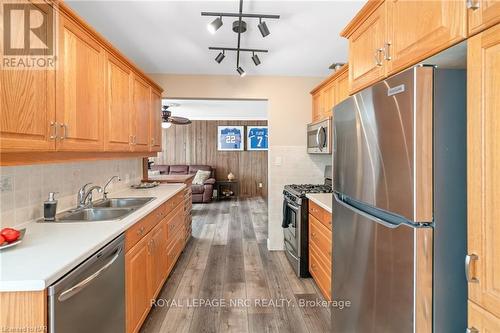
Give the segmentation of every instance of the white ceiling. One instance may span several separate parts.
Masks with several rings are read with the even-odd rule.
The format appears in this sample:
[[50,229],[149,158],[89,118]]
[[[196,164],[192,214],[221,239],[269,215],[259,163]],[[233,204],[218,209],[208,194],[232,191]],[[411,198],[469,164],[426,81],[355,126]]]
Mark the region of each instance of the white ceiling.
[[[68,4],[80,15],[146,72],[151,73],[194,74],[235,74],[236,53],[230,52],[220,65],[213,61],[218,51],[209,51],[207,46],[236,47],[237,35],[231,30],[233,18],[223,18],[224,25],[212,36],[207,30],[205,26],[215,18],[201,16],[200,11],[238,12],[238,0],[214,1],[101,1],[68,0]],[[242,52],[241,65],[249,75],[324,76],[329,73],[328,66],[335,62],[347,62],[347,41],[339,36],[340,31],[363,5],[365,1],[289,1],[245,0],[243,6],[243,12],[266,14],[280,14],[282,19],[265,21],[272,33],[263,39],[257,27],[258,19],[247,19],[247,32],[242,35],[241,47],[269,49],[269,53],[259,55],[263,64],[256,67],[250,58],[251,54]]]
[[177,104],[169,108],[173,116],[185,117],[194,120],[267,120],[267,100],[226,100],[212,99],[208,100],[190,99],[164,99],[161,105],[168,105]]

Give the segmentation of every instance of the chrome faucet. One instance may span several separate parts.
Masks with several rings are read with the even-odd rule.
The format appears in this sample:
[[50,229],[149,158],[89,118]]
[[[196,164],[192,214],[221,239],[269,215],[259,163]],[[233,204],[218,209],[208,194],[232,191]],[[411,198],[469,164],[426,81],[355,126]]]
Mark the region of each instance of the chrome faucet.
[[[91,185],[93,183],[87,183],[80,188],[78,192],[77,199],[77,208],[81,209],[86,207],[87,205],[92,203],[92,194],[93,190],[98,190],[99,193],[103,192],[103,189],[99,186],[95,185],[88,189],[88,191],[86,190],[87,186]],[[89,201],[88,203],[86,202]]]
[[103,192],[103,188],[100,186],[95,185],[91,187],[90,187],[86,193],[83,198],[83,207],[91,206],[92,204],[92,193],[95,189],[96,190],[100,193],[101,193]]
[[107,181],[103,187],[103,200],[106,200],[107,198],[107,194],[108,194],[107,190],[106,190],[108,186],[112,181],[112,180],[116,178],[118,180],[116,181],[121,181],[121,178],[119,176],[115,175],[114,175]]
[[90,185],[91,185],[91,183],[87,183],[81,187],[78,191],[77,198],[77,206],[78,208],[82,208],[86,205],[84,203],[84,199],[86,192],[86,187]]

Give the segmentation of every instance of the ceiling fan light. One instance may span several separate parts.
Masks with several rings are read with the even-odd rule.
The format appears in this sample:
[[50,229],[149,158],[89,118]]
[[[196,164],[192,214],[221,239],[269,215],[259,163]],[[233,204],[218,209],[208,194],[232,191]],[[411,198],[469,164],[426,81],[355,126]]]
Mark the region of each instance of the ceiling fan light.
[[255,65],[257,66],[261,64],[261,62],[257,54],[253,54],[252,57],[251,57]]
[[217,18],[207,25],[207,28],[210,33],[215,34],[215,33],[223,24],[222,19],[223,18],[219,17]]
[[237,69],[236,69],[238,73],[240,76],[240,77],[244,77],[246,74],[246,72],[241,68],[243,67],[237,67]]
[[165,129],[170,128],[172,124],[169,122],[162,122],[161,127]]
[[269,35],[270,33],[270,32],[264,20],[263,22],[261,18],[259,21],[258,27],[260,31],[262,36],[265,37]]
[[217,63],[221,63],[224,58],[225,58],[225,54],[223,50],[222,52],[221,52],[216,56],[215,60]]

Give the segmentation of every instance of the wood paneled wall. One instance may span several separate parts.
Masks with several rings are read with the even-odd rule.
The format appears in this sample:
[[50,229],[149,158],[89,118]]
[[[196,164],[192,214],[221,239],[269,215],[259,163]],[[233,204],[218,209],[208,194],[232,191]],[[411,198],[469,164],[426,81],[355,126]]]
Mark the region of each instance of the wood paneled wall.
[[[155,159],[155,164],[203,164],[210,165],[216,168],[216,179],[227,179],[228,172],[233,172],[240,183],[240,195],[247,196],[262,196],[267,197],[267,171],[268,151],[217,151],[217,127],[229,125],[243,126],[252,125],[267,125],[267,121],[203,121],[199,120],[185,126],[173,125],[168,129],[163,129],[162,141],[163,140],[162,150]],[[262,183],[263,187],[259,188],[257,183]]]

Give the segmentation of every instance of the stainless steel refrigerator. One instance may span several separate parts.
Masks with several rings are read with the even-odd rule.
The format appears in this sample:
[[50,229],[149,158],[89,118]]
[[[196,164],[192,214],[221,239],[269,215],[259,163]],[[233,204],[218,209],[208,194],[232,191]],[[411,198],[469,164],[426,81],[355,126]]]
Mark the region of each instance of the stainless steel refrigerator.
[[332,296],[334,300],[350,301],[350,306],[341,308],[333,304],[332,313],[333,333],[395,333],[418,332],[452,333],[465,332],[467,316],[466,308],[467,292],[463,258],[466,254],[466,75],[464,70],[439,69],[431,66],[417,66],[376,84],[352,96],[334,108],[333,161],[334,168],[333,229]]

